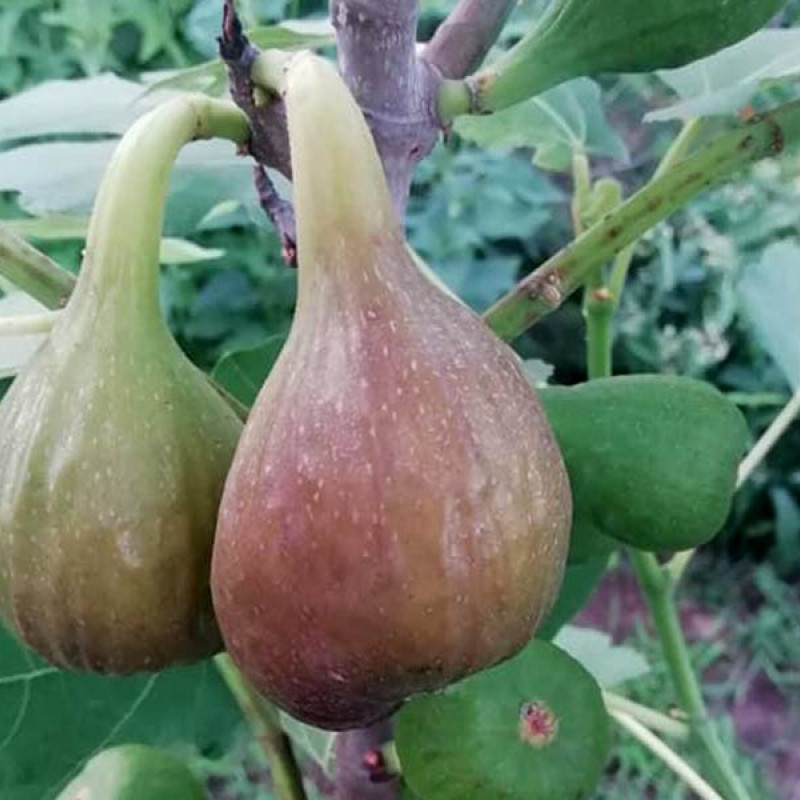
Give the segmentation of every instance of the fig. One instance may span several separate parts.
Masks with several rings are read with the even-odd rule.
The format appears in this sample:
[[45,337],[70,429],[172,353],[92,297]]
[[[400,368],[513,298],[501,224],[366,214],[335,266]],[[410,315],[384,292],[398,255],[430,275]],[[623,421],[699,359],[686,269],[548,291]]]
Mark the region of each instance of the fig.
[[219,500],[241,427],[239,419],[177,346],[162,316],[158,294],[160,233],[169,170],[180,145],[203,133],[217,101],[180,99],[163,105],[141,118],[122,139],[104,176],[91,220],[84,260],[74,293],[47,340],[11,386],[0,407],[0,614],[21,639],[48,661],[60,666],[123,674],[197,660],[217,652],[221,643],[213,612],[209,582],[211,550]]
[[189,768],[180,760],[165,752],[149,746],[130,744],[110,748],[100,752],[89,760],[82,771],[59,795],[58,800],[207,800],[207,795]]
[[285,93],[295,188],[299,267],[298,305],[289,337],[252,410],[225,485],[212,560],[212,590],[217,616],[229,654],[253,685],[297,718],[326,729],[360,728],[390,713],[409,695],[435,689],[510,657],[528,641],[556,597],[565,563],[571,519],[571,496],[563,461],[539,401],[523,375],[518,357],[470,311],[440,290],[420,271],[406,243],[368,126],[334,66],[305,53],[287,67]]
[[766,24],[784,4],[784,0],[616,0],[552,0],[532,31],[499,59],[474,78],[474,105],[483,112],[498,111],[578,76],[593,76],[606,72],[650,72],[659,69],[679,67],[714,53],[747,37]]
[[738,466],[748,447],[749,433],[743,414],[720,392],[708,382],[678,376],[636,375],[598,379],[573,387],[548,387],[539,393],[567,464],[575,502],[570,562],[590,561],[607,551],[609,537],[647,551],[682,550],[700,546],[717,534],[728,516],[735,491]]

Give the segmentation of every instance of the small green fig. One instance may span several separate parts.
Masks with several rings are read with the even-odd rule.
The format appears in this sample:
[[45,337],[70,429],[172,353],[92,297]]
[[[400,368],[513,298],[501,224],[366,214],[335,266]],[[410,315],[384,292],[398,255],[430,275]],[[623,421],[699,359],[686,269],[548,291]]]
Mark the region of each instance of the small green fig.
[[737,468],[747,449],[749,433],[741,412],[711,384],[681,376],[634,375],[600,379],[573,387],[547,387],[540,395],[567,463],[574,499],[575,521],[572,544],[574,562],[593,560],[607,549],[609,537],[647,551],[681,550],[701,546],[721,529],[729,513],[736,486]]
[[564,568],[571,518],[571,496],[562,458],[537,397],[527,383],[516,355],[493,335],[476,315],[435,287],[419,269],[407,247],[368,126],[333,65],[305,53],[288,67],[285,93],[295,186],[299,257],[299,300],[290,336],[251,413],[225,486],[212,565],[213,600],[228,652],[252,683],[293,715],[322,728],[360,727],[393,711],[408,695],[437,688],[514,655],[528,640],[554,601]]
[[51,334],[2,400],[0,412],[0,614],[20,638],[47,660],[60,666],[123,674],[206,658],[221,647],[209,589],[210,556],[219,500],[241,427],[237,417],[175,344],[161,313],[158,294],[158,253],[167,178],[178,147],[201,131],[205,101],[188,102],[184,99],[161,106],[138,121],[122,140],[105,175],[93,213],[83,266],[74,292]]
[[57,800],[207,800],[207,794],[189,769],[182,761],[163,751],[148,746],[131,744],[114,747],[100,752],[89,760],[80,774],[62,791]]
[[606,72],[647,72],[684,65],[738,42],[761,28],[784,4],[784,0],[624,0],[551,0],[541,18],[530,33],[498,60],[476,76],[474,101],[480,111],[498,111],[578,76],[593,76]]

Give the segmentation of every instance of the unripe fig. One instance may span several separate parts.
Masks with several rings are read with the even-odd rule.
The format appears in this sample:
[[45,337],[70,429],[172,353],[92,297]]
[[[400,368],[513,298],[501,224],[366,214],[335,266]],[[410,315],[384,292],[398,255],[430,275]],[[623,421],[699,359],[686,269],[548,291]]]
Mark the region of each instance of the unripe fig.
[[435,287],[419,270],[408,250],[371,135],[359,109],[332,64],[303,53],[288,67],[285,95],[294,175],[299,251],[299,300],[291,334],[251,413],[225,486],[212,565],[212,592],[219,622],[229,653],[251,682],[296,717],[327,729],[357,728],[390,713],[406,696],[442,686],[511,656],[525,644],[552,604],[561,581],[570,530],[571,498],[562,459],[537,397],[524,378],[517,358],[473,313]]
[[207,800],[207,795],[191,771],[182,761],[163,751],[148,746],[131,744],[114,747],[100,752],[89,760],[82,771],[59,795],[58,800]]
[[475,109],[487,112],[503,109],[578,76],[593,76],[606,72],[645,72],[681,66],[714,53],[747,37],[766,24],[786,0],[619,0],[551,0],[531,32],[493,64],[483,70],[473,79]]
[[12,386],[0,406],[0,614],[14,631],[46,660],[61,666],[117,673],[152,670],[209,656],[221,646],[209,589],[210,557],[219,499],[241,426],[236,416],[176,345],[161,314],[158,292],[160,230],[169,169],[180,145],[202,132],[206,100],[181,100],[157,108],[134,125],[117,149],[103,181],[92,218],[83,266],[73,295],[48,339]]

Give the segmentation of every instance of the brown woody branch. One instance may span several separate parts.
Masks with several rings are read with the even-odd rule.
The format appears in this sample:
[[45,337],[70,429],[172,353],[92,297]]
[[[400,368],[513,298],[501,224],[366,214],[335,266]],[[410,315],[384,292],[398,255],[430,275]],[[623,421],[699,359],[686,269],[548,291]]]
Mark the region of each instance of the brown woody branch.
[[437,69],[442,76],[449,79],[456,79],[465,77],[479,66],[497,39],[506,21],[517,4],[516,0],[461,0],[438,30],[425,50],[424,58]]

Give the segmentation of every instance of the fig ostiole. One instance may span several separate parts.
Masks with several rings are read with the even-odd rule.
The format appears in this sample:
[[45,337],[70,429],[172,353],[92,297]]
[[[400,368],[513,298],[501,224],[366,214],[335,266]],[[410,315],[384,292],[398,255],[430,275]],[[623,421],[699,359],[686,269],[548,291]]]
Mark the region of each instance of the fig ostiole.
[[14,632],[41,656],[59,666],[123,674],[193,661],[213,654],[222,645],[212,610],[209,582],[211,549],[219,500],[242,424],[178,347],[165,324],[158,298],[159,246],[169,172],[180,147],[195,138],[219,135],[242,142],[248,133],[245,119],[232,105],[205,98],[182,98],[160,105],[137,121],[119,143],[102,181],[91,220],[83,263],[74,293],[47,340],[11,386],[0,407],[0,615]]
[[290,335],[251,412],[224,489],[212,562],[212,591],[217,618],[230,656],[253,684],[294,716],[328,730],[363,726],[390,713],[411,694],[435,689],[510,657],[527,642],[553,603],[563,574],[571,521],[571,494],[562,458],[537,396],[524,378],[517,356],[468,309],[438,289],[419,269],[406,245],[371,134],[358,107],[333,65],[318,57],[302,53],[287,68],[285,90],[294,180],[299,262],[299,302]]

